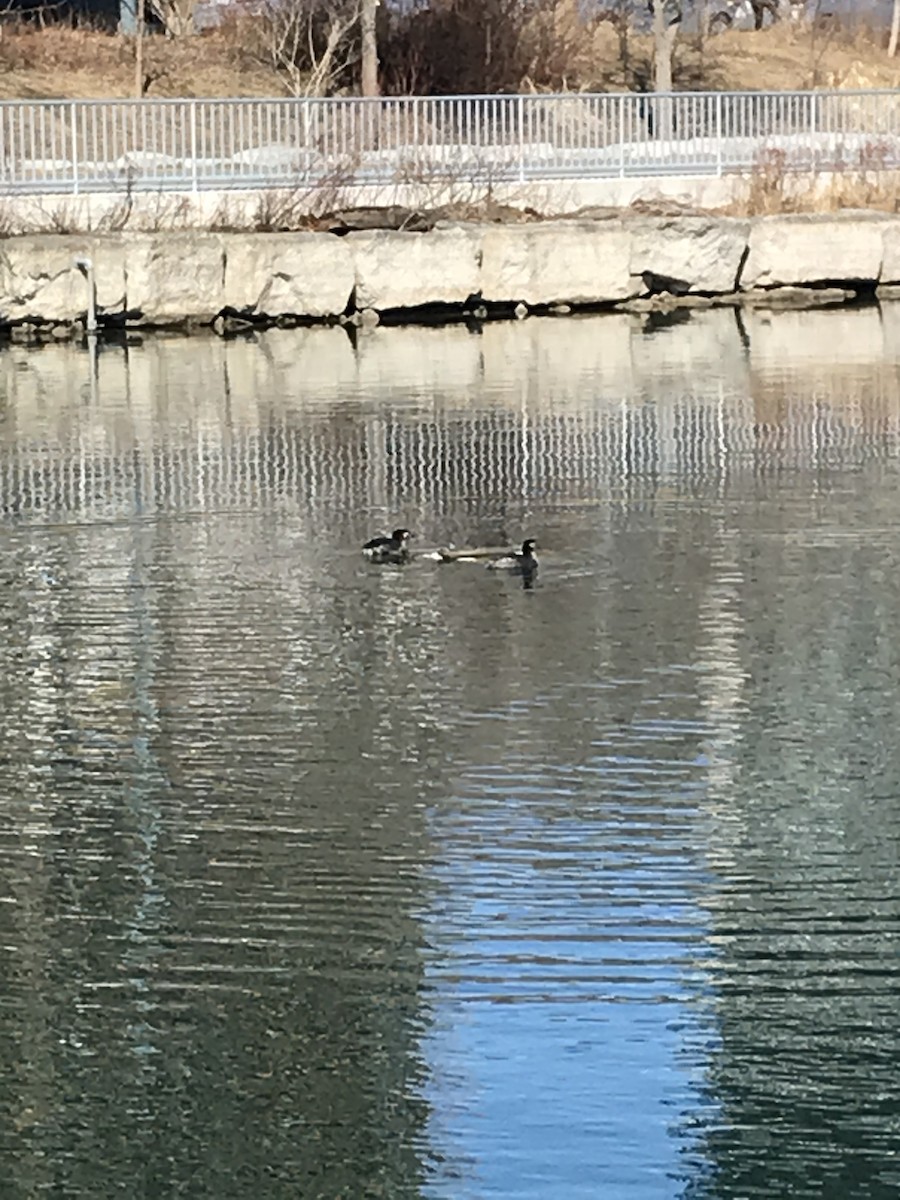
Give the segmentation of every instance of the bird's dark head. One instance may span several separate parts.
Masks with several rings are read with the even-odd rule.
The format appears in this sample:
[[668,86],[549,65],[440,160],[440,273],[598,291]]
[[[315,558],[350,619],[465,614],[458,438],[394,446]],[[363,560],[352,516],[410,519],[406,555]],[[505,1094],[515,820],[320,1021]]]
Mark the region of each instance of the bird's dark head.
[[404,543],[414,536],[408,529],[401,528],[393,531],[391,537],[395,542]]
[[537,546],[536,539],[530,538],[524,541],[522,545],[522,554],[527,557],[531,555]]

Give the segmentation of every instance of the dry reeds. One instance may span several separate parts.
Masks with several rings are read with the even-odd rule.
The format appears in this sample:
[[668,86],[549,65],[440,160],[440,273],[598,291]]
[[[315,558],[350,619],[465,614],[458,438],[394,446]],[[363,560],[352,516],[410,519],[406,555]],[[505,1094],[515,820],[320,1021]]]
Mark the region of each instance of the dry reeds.
[[891,167],[888,158],[889,148],[883,140],[873,139],[844,159],[836,158],[827,164],[806,170],[792,169],[788,151],[780,148],[769,148],[761,152],[751,172],[745,177],[743,190],[728,211],[734,215],[755,216],[795,213],[817,213],[836,212],[845,209],[865,209],[894,213],[900,209],[900,170]]

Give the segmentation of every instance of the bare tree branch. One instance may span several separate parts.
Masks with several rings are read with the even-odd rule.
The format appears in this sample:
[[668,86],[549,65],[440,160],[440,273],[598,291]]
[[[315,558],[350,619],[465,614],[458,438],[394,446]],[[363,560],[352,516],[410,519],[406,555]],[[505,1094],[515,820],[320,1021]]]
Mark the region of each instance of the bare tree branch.
[[260,16],[259,32],[261,55],[281,78],[292,95],[323,96],[335,91],[341,79],[359,58],[358,40],[354,36],[360,17],[360,0],[265,0]]
[[163,25],[167,34],[172,37],[177,38],[189,36],[195,33],[195,11],[197,0],[148,0],[148,7],[158,18]]

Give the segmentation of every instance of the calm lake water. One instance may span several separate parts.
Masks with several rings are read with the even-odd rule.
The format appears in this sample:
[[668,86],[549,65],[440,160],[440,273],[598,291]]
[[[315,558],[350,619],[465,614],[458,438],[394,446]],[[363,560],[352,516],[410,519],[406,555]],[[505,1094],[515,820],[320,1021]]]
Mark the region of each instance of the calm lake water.
[[[718,310],[675,321],[611,316],[465,328],[372,330],[353,343],[342,329],[275,331],[250,340],[156,338],[91,354],[71,345],[0,352],[0,1195],[6,1200],[50,1197],[604,1199],[896,1198],[900,1180],[900,310],[763,315]],[[400,523],[416,531],[418,547],[539,538],[541,571],[533,589],[472,564],[366,565],[358,546]]]

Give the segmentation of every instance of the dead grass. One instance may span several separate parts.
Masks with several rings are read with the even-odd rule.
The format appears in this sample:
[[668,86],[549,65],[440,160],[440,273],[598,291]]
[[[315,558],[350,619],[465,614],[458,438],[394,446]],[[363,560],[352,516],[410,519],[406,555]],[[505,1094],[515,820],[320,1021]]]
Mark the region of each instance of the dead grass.
[[[88,29],[53,25],[42,30],[22,25],[3,28],[0,38],[0,99],[81,99],[126,98],[134,95],[134,48],[131,39]],[[151,97],[269,96],[280,92],[274,73],[249,62],[235,29],[225,28],[180,41],[152,35],[145,40],[145,69],[149,82],[147,94]]]
[[771,90],[775,91],[821,87],[836,88],[895,88],[900,86],[900,59],[890,59],[880,41],[861,31],[851,34],[840,31],[798,29],[786,24],[759,32],[728,32],[710,42],[717,61],[717,68],[729,90]]

